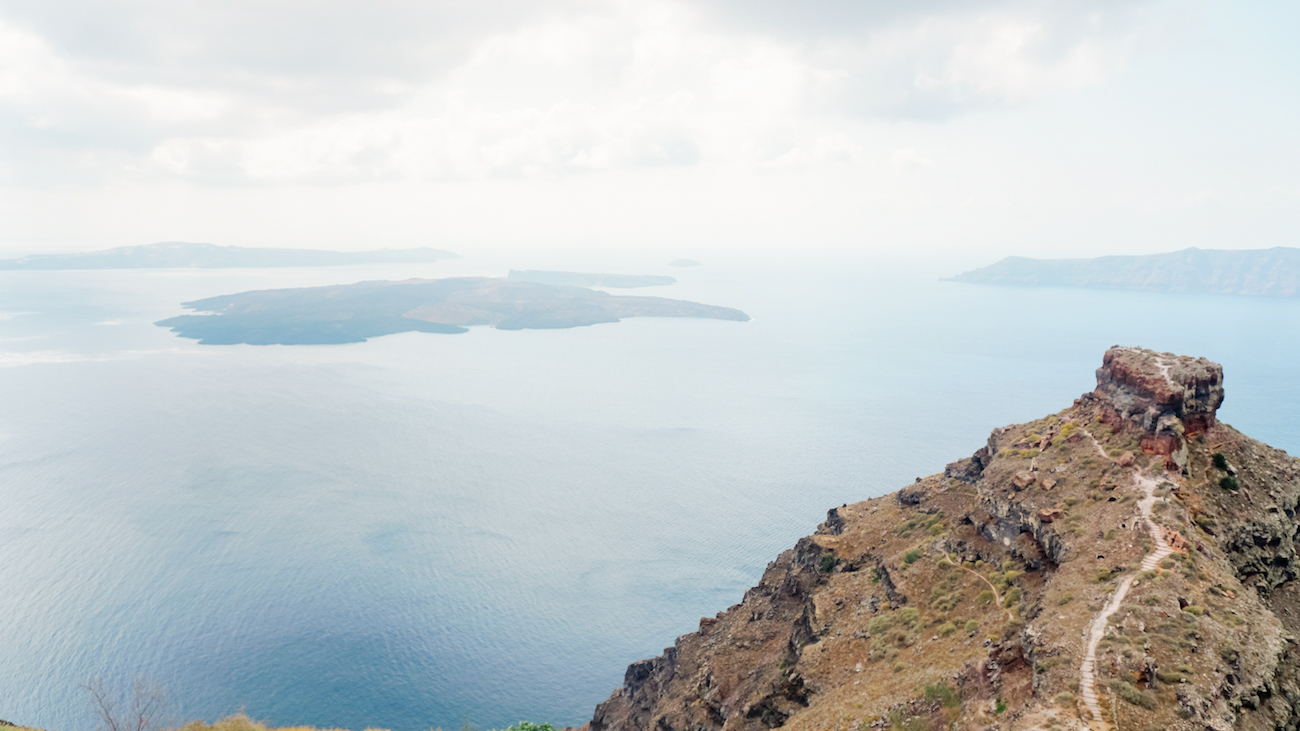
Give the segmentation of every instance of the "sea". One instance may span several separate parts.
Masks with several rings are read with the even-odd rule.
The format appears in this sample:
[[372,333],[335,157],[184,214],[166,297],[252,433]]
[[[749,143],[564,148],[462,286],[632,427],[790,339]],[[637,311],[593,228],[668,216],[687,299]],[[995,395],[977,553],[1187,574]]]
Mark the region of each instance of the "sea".
[[[958,270],[937,261],[808,255],[780,261],[721,255],[697,267],[674,269],[661,262],[520,262],[472,257],[433,264],[255,270],[0,271],[0,718],[19,724],[68,731],[97,728],[84,685],[95,681],[127,695],[137,677],[167,692],[169,721],[212,720],[241,711],[271,724],[400,730],[502,728],[524,720],[578,726],[621,684],[627,664],[653,656],[741,598],[775,556],[815,529],[830,508],[887,493],[978,449],[993,428],[1055,413],[1092,388],[1105,348],[1118,343],[1207,357],[1224,365],[1227,397],[1219,417],[1257,439],[1293,452],[1300,449],[1300,299],[982,286],[940,281]],[[204,346],[153,325],[193,299],[256,289],[473,274],[500,276],[521,267],[674,275],[677,285],[629,291],[741,308],[752,322],[647,317],[575,329],[392,335],[357,344],[310,346]]]

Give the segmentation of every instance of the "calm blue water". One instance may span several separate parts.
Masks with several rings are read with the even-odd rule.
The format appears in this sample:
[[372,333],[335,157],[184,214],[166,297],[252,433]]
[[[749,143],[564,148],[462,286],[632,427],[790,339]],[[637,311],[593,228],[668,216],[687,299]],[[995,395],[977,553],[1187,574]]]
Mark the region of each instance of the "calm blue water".
[[1299,301],[983,287],[938,282],[949,271],[914,265],[824,261],[765,268],[739,261],[671,271],[682,283],[652,293],[744,308],[752,323],[645,319],[571,330],[396,335],[357,345],[299,347],[199,346],[149,324],[179,312],[179,301],[249,289],[462,273],[503,274],[507,265],[469,260],[425,266],[218,272],[0,272],[0,677],[0,719],[55,729],[93,729],[79,684],[98,674],[123,686],[140,673],[168,687],[179,718],[215,718],[240,710],[273,723],[417,730],[463,722],[499,727],[524,719],[578,725],[620,684],[627,663],[656,654],[707,616],[737,601],[775,554],[815,528],[829,507],[884,493],[976,450],[991,428],[1057,411],[1090,387],[1104,348],[1119,342],[1206,356],[1225,364],[1228,397],[1220,416],[1252,435],[1293,452],[1300,448]]

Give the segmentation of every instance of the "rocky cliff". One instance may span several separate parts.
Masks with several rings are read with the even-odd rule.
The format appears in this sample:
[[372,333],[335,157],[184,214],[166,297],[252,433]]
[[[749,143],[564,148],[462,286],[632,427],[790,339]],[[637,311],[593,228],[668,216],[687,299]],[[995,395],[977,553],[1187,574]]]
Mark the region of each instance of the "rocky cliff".
[[701,621],[699,631],[679,638],[662,656],[630,665],[623,686],[596,709],[590,731],[700,731],[722,729],[1006,728],[1103,729],[1294,729],[1300,726],[1300,655],[1293,642],[1300,624],[1296,549],[1300,462],[1247,437],[1214,418],[1223,397],[1223,369],[1209,361],[1116,346],[1106,353],[1095,390],[1061,411],[1033,422],[996,429],[979,452],[893,494],[833,509],[818,531],[778,557],[740,603]]

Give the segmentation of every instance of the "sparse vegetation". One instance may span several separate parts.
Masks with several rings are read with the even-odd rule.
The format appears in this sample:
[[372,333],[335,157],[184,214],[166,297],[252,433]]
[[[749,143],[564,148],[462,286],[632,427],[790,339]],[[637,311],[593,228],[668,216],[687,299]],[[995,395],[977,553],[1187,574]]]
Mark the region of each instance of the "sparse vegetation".
[[1115,680],[1110,683],[1111,690],[1120,698],[1126,702],[1150,710],[1155,710],[1158,702],[1154,696],[1139,690],[1129,683],[1122,680]]
[[923,551],[919,548],[915,548],[904,553],[903,558],[904,563],[909,565],[914,563],[922,557]]
[[1226,490],[1235,492],[1239,490],[1239,483],[1236,477],[1230,475],[1226,475],[1220,479],[1218,483],[1220,488]]
[[829,573],[835,568],[838,563],[838,559],[833,552],[827,551],[822,554],[819,563],[819,570],[823,573]]
[[938,702],[945,708],[955,708],[961,705],[960,698],[954,689],[946,683],[941,683],[926,685],[924,697],[927,702]]

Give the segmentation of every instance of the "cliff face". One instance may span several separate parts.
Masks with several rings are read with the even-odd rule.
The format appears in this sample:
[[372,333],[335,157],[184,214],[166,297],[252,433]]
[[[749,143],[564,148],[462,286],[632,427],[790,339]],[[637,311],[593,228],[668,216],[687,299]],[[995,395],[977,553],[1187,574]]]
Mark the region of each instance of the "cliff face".
[[591,731],[689,731],[741,729],[973,728],[1294,729],[1300,726],[1300,658],[1292,639],[1300,628],[1300,590],[1295,582],[1300,463],[1215,420],[1223,395],[1221,367],[1207,361],[1130,348],[1112,348],[1098,373],[1098,387],[1065,410],[1030,423],[996,429],[978,453],[891,495],[833,509],[817,532],[777,558],[742,602],[701,623],[700,631],[681,637],[663,656],[631,665],[623,687],[595,710]]

